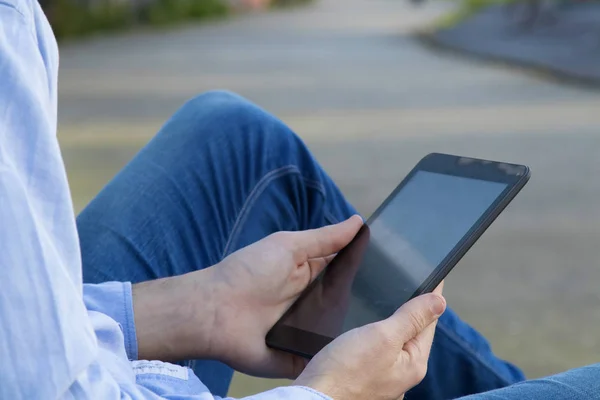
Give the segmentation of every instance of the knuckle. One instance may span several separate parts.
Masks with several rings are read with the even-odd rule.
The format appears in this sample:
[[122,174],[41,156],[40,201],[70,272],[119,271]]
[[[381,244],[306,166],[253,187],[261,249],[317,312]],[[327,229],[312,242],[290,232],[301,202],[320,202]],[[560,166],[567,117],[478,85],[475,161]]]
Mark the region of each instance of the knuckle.
[[291,241],[290,240],[289,236],[289,232],[281,231],[273,233],[270,236],[271,239],[279,244],[286,244]]
[[410,324],[414,327],[415,331],[417,334],[423,330],[426,326],[426,318],[423,312],[419,311],[417,311],[409,313],[409,320]]
[[413,364],[416,364],[420,359],[421,354],[421,350],[419,347],[418,343],[413,339],[412,339],[406,343],[404,347],[404,348],[409,355]]

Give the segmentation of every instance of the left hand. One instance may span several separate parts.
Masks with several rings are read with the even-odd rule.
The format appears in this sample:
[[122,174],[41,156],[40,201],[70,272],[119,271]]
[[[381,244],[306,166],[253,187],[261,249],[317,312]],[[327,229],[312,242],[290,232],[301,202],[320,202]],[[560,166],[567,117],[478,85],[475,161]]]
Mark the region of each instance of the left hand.
[[273,234],[254,244],[233,253],[213,268],[213,283],[218,286],[216,292],[218,300],[214,322],[214,345],[218,358],[240,371],[258,376],[296,378],[308,361],[303,358],[269,348],[265,344],[266,334],[313,279],[317,277],[332,257],[352,240],[363,224],[362,217],[355,216],[341,223],[317,229],[298,232],[281,232]]
[[298,232],[278,232],[232,254],[213,267],[173,277],[140,283],[133,286],[133,303],[139,358],[172,361],[187,359],[217,359],[240,371],[257,376],[295,378],[301,373],[308,360],[266,347],[265,335],[313,279],[317,277],[332,257],[352,240],[363,224],[362,217],[355,216],[341,223],[317,229]]

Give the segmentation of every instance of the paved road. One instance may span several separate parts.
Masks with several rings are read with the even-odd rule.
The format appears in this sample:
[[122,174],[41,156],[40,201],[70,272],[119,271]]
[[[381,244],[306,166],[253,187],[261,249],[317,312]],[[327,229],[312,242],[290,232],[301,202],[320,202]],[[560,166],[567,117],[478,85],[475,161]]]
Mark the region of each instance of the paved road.
[[[534,175],[527,188],[472,250],[447,280],[448,301],[463,317],[488,335],[498,353],[521,364],[532,377],[600,360],[600,119],[600,95],[544,81],[515,71],[478,64],[425,50],[409,38],[408,33],[439,15],[445,6],[437,4],[414,10],[399,0],[321,0],[314,7],[285,12],[234,18],[223,23],[163,32],[142,32],[63,45],[60,90],[60,136],[78,209],[122,166],[184,100],[206,89],[227,88],[240,92],[281,116],[302,136],[360,211],[369,214],[421,156],[432,150],[529,163]],[[249,382],[240,380],[235,393],[247,393]]]

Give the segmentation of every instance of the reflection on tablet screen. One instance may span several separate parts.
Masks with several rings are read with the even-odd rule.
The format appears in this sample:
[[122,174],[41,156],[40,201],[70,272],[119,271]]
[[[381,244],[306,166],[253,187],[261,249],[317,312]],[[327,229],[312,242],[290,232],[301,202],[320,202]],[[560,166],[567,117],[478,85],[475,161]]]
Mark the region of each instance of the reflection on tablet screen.
[[364,226],[352,242],[330,264],[314,286],[296,303],[282,321],[286,325],[333,338],[348,330],[386,318],[411,297],[505,189],[507,184],[419,170],[405,185],[368,226]]

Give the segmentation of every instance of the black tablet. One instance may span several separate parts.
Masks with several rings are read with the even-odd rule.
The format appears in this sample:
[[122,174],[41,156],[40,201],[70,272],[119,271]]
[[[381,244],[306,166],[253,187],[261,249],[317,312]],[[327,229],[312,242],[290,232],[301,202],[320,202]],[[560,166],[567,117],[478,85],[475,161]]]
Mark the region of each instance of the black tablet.
[[441,154],[430,154],[421,160],[368,220],[350,244],[340,251],[323,272],[307,289],[270,331],[266,339],[268,346],[310,358],[336,337],[349,330],[389,317],[404,303],[413,297],[433,290],[445,277],[515,196],[529,179],[530,171],[527,166]]

